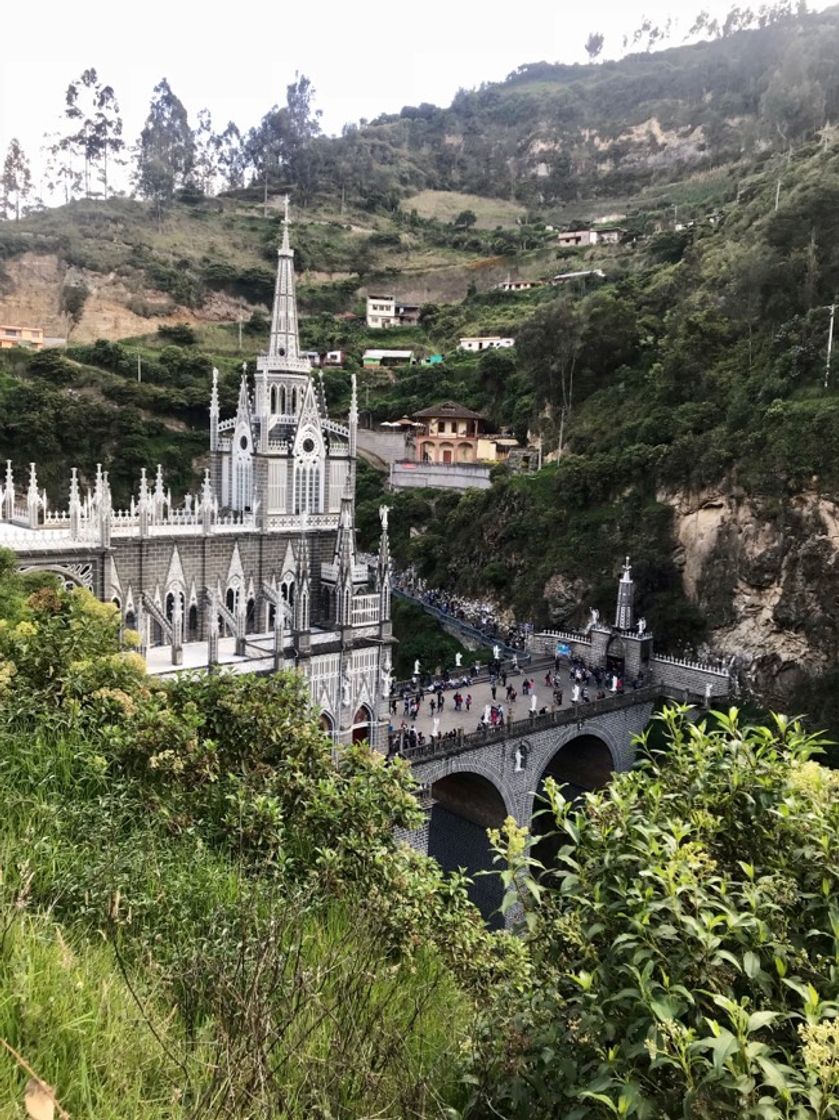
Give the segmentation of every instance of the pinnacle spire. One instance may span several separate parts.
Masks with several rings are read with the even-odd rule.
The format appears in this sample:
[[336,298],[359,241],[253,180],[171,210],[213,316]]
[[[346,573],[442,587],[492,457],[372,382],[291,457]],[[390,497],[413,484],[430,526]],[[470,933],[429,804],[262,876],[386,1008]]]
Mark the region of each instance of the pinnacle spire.
[[634,620],[634,584],[631,578],[631,569],[630,560],[627,555],[623,570],[622,576],[619,582],[616,607],[615,628],[621,630],[628,630],[632,628]]
[[282,222],[282,239],[278,254],[278,262],[273,304],[271,327],[267,357],[267,365],[273,370],[306,373],[310,372],[310,363],[300,357],[300,348],[294,274],[294,251],[291,247],[289,233],[290,224],[288,195],[284,200],[284,214]]

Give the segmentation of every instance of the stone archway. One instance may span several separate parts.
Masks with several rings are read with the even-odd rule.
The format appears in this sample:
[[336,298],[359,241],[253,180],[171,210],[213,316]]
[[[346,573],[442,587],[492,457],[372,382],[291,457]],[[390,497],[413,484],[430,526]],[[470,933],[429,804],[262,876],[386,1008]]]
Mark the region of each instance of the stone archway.
[[549,869],[556,864],[556,854],[563,841],[562,837],[550,835],[556,828],[552,815],[543,811],[549,806],[544,797],[544,786],[547,778],[554,778],[568,801],[581,798],[588,792],[607,786],[615,770],[615,762],[611,748],[604,739],[595,734],[582,733],[569,740],[555,751],[541,773],[534,796],[531,829],[534,840],[533,855]]
[[372,714],[367,706],[363,704],[359,708],[354,715],[351,737],[353,743],[367,740],[368,742],[372,741]]
[[473,880],[468,889],[468,894],[492,929],[504,929],[504,918],[497,912],[504,894],[499,877],[476,874],[493,868],[492,854],[486,833],[487,829],[500,827],[509,811],[501,792],[486,776],[470,771],[460,771],[442,777],[431,784],[432,808],[429,821],[428,854],[434,857],[446,873],[463,867]]
[[325,710],[321,712],[319,719],[319,726],[320,730],[327,734],[330,738],[334,738],[335,730],[334,718]]

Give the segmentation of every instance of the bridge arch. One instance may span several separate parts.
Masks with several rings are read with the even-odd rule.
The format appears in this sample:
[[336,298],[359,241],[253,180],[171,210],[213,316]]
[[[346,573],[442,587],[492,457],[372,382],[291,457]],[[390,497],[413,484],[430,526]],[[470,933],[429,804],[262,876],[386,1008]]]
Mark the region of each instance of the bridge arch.
[[571,735],[551,753],[541,769],[532,798],[528,817],[534,841],[533,855],[548,868],[555,865],[555,856],[561,841],[548,835],[556,829],[550,813],[542,814],[548,803],[544,797],[545,782],[550,777],[563,787],[564,796],[570,800],[606,786],[615,772],[621,768],[619,752],[599,730],[584,728]]
[[428,854],[435,858],[445,872],[452,872],[463,867],[472,880],[467,893],[492,928],[503,929],[504,919],[498,912],[503,894],[500,879],[494,875],[486,876],[477,873],[494,869],[487,829],[500,827],[507,816],[514,814],[514,803],[494,774],[487,768],[478,765],[450,770],[430,782],[432,805],[428,829]]

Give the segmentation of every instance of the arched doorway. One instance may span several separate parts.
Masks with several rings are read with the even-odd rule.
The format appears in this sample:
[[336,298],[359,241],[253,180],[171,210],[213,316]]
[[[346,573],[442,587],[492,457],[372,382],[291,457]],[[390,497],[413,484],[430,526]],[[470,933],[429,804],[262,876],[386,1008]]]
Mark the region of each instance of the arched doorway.
[[601,788],[608,784],[614,769],[612,754],[607,744],[596,735],[584,734],[575,737],[558,749],[551,759],[540,777],[534,802],[531,830],[534,840],[533,855],[549,870],[556,865],[556,853],[564,841],[562,837],[549,835],[557,829],[552,814],[543,812],[549,805],[543,795],[546,778],[551,777],[561,786],[565,799],[572,800],[580,798],[587,792]]
[[494,868],[486,829],[500,827],[508,814],[503,797],[490,780],[474,772],[463,772],[449,775],[432,784],[431,795],[433,801],[429,824],[428,853],[436,859],[444,871],[451,872],[464,867],[473,881],[468,890],[469,896],[492,928],[499,929],[504,927],[504,917],[498,913],[503,894],[500,878],[493,875],[483,876],[476,873]]
[[440,444],[440,461],[445,464],[451,464],[453,460],[453,447],[449,444]]
[[320,714],[319,723],[320,730],[327,734],[330,738],[334,738],[334,723],[330,715],[325,711]]
[[366,705],[362,705],[357,711],[354,717],[351,739],[353,743],[371,739],[371,729],[372,717],[370,712]]

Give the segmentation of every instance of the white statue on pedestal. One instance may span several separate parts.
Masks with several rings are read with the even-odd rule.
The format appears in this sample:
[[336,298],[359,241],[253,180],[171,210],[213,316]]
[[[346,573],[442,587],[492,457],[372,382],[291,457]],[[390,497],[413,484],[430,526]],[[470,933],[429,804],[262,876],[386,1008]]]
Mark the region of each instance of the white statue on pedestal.
[[436,716],[433,721],[433,729],[432,733],[433,737],[437,737],[439,733],[440,723],[440,719]]
[[499,661],[501,656],[501,650],[499,644],[494,644],[493,649],[493,658],[495,661]]
[[342,702],[343,706],[348,707],[351,705],[351,683],[348,669],[345,665],[341,682],[342,698]]
[[413,676],[418,677],[420,673],[420,660],[416,659],[414,664]]
[[515,751],[515,764],[514,771],[518,773],[523,770],[523,754],[520,745],[517,745]]
[[596,608],[590,608],[590,628],[598,625],[600,617],[600,611]]
[[579,684],[575,683],[572,689],[572,693],[571,698],[572,703],[578,703],[580,699],[580,688]]
[[461,668],[462,658],[462,654],[458,652],[455,654],[455,658],[456,668]]
[[531,713],[536,713],[537,709],[537,697],[535,692],[531,693],[530,709]]
[[645,618],[641,617],[638,621],[637,626],[637,632],[639,637],[643,636],[646,630],[646,626],[647,626]]
[[617,675],[613,674],[612,677],[610,692],[616,693],[618,688],[618,679]]

